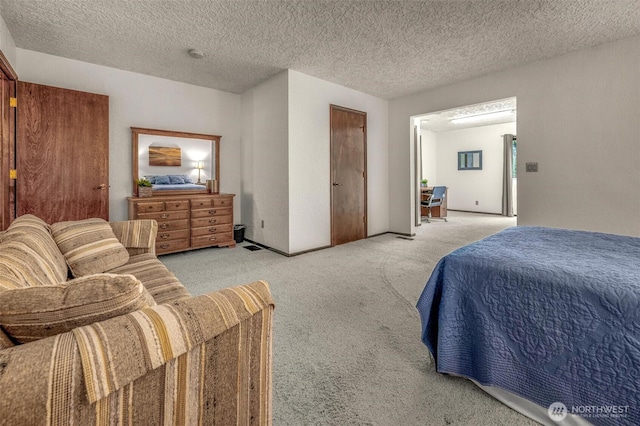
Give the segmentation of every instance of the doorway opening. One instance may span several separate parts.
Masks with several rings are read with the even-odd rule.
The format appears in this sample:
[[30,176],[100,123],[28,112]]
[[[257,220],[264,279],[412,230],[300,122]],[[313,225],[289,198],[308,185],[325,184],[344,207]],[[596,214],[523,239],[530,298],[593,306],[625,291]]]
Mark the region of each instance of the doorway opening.
[[[517,213],[517,138],[517,106],[516,97],[503,99],[412,116],[415,161],[413,165],[415,173],[415,226],[425,222],[421,216],[420,199],[421,187],[445,186],[447,190],[447,205],[448,210],[495,214],[509,216]],[[511,157],[506,162],[507,148],[510,143],[508,152]],[[471,163],[460,165],[461,158]],[[507,135],[512,137],[507,144]],[[511,190],[507,190],[507,182]]]

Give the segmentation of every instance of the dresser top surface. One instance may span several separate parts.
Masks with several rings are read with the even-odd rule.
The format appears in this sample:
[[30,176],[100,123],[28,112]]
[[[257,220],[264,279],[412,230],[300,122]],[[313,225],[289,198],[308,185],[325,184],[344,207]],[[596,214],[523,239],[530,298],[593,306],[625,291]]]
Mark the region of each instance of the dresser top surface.
[[126,199],[130,201],[141,202],[152,202],[156,201],[177,200],[188,200],[198,198],[223,197],[235,197],[235,194],[223,193],[214,194],[208,193],[198,193],[194,194],[185,194],[169,195],[171,194],[163,195],[154,195],[150,197],[146,197],[130,196]]

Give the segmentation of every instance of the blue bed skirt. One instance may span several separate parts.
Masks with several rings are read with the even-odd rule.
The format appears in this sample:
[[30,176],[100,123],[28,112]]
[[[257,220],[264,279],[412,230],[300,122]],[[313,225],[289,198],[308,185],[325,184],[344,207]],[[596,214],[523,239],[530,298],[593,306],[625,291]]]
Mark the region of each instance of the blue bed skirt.
[[640,238],[590,232],[534,227],[513,227],[454,251],[440,260],[428,281],[417,305],[422,321],[422,339],[435,358],[438,372],[460,375],[474,380],[483,385],[502,388],[546,408],[555,403],[563,403],[568,412],[580,415],[595,425],[640,425]]

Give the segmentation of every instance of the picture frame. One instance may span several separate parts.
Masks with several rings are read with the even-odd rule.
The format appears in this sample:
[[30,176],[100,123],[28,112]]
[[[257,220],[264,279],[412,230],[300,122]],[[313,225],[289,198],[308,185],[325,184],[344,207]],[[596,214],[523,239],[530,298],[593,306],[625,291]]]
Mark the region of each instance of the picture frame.
[[482,170],[482,150],[477,150],[473,151],[462,151],[458,152],[458,170]]
[[151,145],[153,146],[149,146],[149,166],[181,166],[181,147],[175,147],[155,146]]

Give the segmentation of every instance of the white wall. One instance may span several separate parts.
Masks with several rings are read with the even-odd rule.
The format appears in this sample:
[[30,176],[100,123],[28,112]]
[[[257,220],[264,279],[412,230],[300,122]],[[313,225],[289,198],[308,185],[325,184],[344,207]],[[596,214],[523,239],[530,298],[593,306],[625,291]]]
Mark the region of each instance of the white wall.
[[330,115],[330,104],[367,112],[367,180],[368,236],[388,231],[388,101],[315,78],[289,69],[289,200],[290,212],[289,235],[290,253],[331,245]]
[[[290,183],[288,165],[288,73],[284,71],[242,94],[242,198],[243,202],[242,223],[246,225],[245,237],[254,241],[284,252],[289,253],[289,187]],[[264,220],[264,228],[260,227]]]
[[[503,143],[502,134],[516,134],[516,123],[505,123],[436,133],[437,143],[437,156],[438,168],[437,179],[438,185],[446,185],[448,189],[447,205],[449,209],[468,211],[500,214],[502,210],[503,152]],[[482,170],[458,170],[457,155],[458,151],[475,151],[482,150]]]
[[[367,112],[368,125],[367,138],[369,235],[386,232],[388,228],[388,152],[387,101],[291,70],[287,70],[242,94],[243,148],[243,175],[242,190],[244,211],[241,219],[247,226],[246,237],[289,254],[329,246],[331,242],[330,215],[330,105],[334,104]],[[260,225],[264,219],[264,229]]]
[[[537,225],[598,231],[640,236],[640,198],[637,194],[640,183],[640,152],[637,141],[640,134],[640,121],[637,117],[640,110],[640,38],[636,37],[537,62],[455,84],[392,100],[390,106],[390,226],[392,231],[414,232],[412,201],[413,195],[411,135],[411,116],[515,96],[518,100],[518,223],[522,225]],[[525,162],[539,162],[539,173],[523,173]],[[605,206],[595,200],[604,200]]]
[[[220,182],[220,191],[240,195],[240,167],[241,99],[239,95],[78,61],[17,48],[17,70],[20,80],[35,83],[101,94],[109,95],[110,149],[110,220],[122,220],[127,218],[127,206],[126,197],[131,195],[132,167],[132,155],[131,126],[200,133],[221,135],[220,155],[221,159]],[[235,196],[234,220],[240,222],[241,197]]]
[[17,61],[16,58],[16,46],[11,34],[4,20],[0,17],[0,49],[12,67],[17,73],[16,66]]

